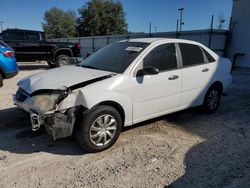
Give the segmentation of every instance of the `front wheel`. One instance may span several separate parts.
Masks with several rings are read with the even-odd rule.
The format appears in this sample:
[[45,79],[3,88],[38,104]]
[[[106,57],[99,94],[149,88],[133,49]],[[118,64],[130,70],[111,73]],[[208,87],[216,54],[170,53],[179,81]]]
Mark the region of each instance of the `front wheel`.
[[110,147],[115,143],[119,136],[122,128],[122,120],[120,115],[118,111],[114,108],[110,106],[98,106],[87,112],[82,113],[78,118],[76,122],[77,129],[75,133],[77,141],[84,150],[88,152],[99,152],[105,150]]
[[203,104],[203,108],[205,113],[212,113],[216,111],[220,103],[222,92],[220,88],[221,87],[218,87],[214,86],[210,88],[207,92],[205,96],[205,98]]

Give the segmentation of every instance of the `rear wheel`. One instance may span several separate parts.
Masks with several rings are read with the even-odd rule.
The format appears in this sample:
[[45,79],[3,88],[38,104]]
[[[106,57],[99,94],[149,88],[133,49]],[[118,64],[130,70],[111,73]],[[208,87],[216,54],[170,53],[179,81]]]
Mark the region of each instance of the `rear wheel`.
[[56,64],[55,62],[56,67],[60,67],[65,66],[70,64],[69,56],[65,55],[59,55],[56,59]]
[[0,75],[0,87],[4,86],[3,85],[3,78],[1,74]]
[[220,87],[216,86],[212,86],[207,92],[205,96],[204,102],[203,104],[203,108],[205,113],[212,113],[216,111],[220,103],[222,93],[222,89]]
[[120,115],[118,111],[112,107],[108,106],[99,106],[94,108],[88,112],[83,113],[77,120],[76,124],[77,128],[75,134],[76,134],[76,138],[78,142],[83,149],[88,152],[99,152],[104,150],[110,147],[115,143],[119,136],[122,128],[122,120]]

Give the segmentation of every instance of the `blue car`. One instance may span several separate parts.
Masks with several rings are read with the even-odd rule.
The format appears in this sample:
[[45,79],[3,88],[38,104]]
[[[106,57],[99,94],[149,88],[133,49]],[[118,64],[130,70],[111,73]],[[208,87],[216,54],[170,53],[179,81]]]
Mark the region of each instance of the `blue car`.
[[3,85],[3,79],[6,79],[11,78],[18,74],[18,67],[16,62],[14,50],[5,43],[0,39],[0,87],[4,86]]

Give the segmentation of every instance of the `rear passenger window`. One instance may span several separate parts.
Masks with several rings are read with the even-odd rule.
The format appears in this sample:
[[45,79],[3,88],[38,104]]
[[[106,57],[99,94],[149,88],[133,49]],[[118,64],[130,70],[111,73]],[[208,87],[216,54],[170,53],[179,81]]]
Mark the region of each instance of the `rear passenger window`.
[[210,53],[208,53],[203,47],[202,49],[204,53],[207,58],[208,62],[215,62],[215,60]]
[[183,67],[187,67],[201,64],[205,63],[205,62],[204,58],[203,53],[200,48],[200,47],[196,45],[183,43],[179,43],[179,45],[181,52],[183,64]]
[[160,72],[173,69],[176,69],[177,67],[176,53],[175,46],[172,42],[171,44],[164,44],[159,46],[155,48],[144,58],[143,62],[143,66],[153,66],[159,69]]
[[4,32],[2,35],[3,39],[6,40],[15,40],[19,41],[20,40],[24,40],[25,38],[24,33],[22,32]]

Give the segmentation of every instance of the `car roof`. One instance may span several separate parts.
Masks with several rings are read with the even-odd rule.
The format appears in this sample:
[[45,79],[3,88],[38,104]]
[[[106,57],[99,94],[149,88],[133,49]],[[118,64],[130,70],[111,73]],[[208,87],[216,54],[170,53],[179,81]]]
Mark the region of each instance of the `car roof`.
[[149,43],[153,43],[168,42],[173,42],[171,43],[176,42],[183,43],[198,44],[200,45],[200,43],[194,41],[183,39],[167,38],[132,38],[134,39],[130,39],[119,41],[122,42],[136,42]]
[[24,29],[12,28],[7,28],[7,29],[2,31],[2,33],[10,31],[16,31],[29,32],[42,32],[43,34],[43,31],[33,30]]
[[218,58],[218,55],[213,51],[201,43],[195,41],[183,39],[169,38],[155,38],[151,37],[153,38],[136,38],[119,41],[122,42],[138,42],[145,43],[154,44],[158,45],[156,44],[167,43],[184,43],[196,45],[200,46],[207,50],[214,58]]

